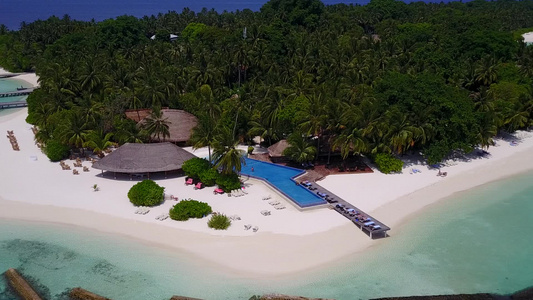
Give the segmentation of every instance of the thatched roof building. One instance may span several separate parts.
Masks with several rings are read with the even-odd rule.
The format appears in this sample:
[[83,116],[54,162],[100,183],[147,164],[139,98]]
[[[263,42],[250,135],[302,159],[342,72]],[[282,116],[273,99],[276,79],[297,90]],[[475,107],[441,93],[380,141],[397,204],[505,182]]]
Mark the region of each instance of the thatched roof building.
[[171,143],[166,142],[164,143],[142,144],[126,143],[105,157],[93,164],[92,168],[108,171],[122,173],[147,173],[171,171],[180,169],[185,161],[196,156]]
[[284,156],[283,153],[284,150],[289,147],[290,144],[286,141],[288,140],[283,139],[267,148],[270,157],[273,158],[279,158]]
[[[197,119],[194,115],[182,110],[163,108],[161,110],[163,118],[169,122],[169,130],[170,136],[165,139],[165,141],[177,143],[182,143],[186,142],[190,139],[193,129],[198,123]],[[143,123],[145,118],[151,114],[151,109],[142,109],[138,110],[127,110],[125,113],[127,118],[131,119],[141,124]]]

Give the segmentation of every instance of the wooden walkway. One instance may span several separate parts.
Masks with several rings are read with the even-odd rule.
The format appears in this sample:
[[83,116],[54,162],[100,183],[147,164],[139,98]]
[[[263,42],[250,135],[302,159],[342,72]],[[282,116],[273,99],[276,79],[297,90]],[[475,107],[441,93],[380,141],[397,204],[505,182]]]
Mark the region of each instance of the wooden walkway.
[[35,88],[27,88],[23,90],[19,90],[12,92],[0,93],[0,98],[11,97],[28,95],[32,93],[33,92]]
[[[351,221],[372,239],[377,238],[388,237],[387,232],[391,229],[383,223],[379,221],[333,193],[321,186],[316,182],[312,182],[310,187],[316,193],[321,193],[327,195],[326,199],[330,204],[333,209]],[[377,227],[375,225],[379,226],[379,229],[372,229]]]
[[14,101],[12,102],[0,102],[0,109],[11,108],[21,107],[25,107],[27,106],[27,102],[25,101]]

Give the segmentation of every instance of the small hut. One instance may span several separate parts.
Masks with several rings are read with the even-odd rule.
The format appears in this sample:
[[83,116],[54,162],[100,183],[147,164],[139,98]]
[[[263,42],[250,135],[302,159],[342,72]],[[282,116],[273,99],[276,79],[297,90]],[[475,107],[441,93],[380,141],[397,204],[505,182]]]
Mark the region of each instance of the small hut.
[[283,155],[283,151],[288,147],[289,147],[289,142],[288,144],[287,140],[283,139],[267,148],[269,149],[268,150],[269,156],[272,162],[286,162],[287,158]]
[[197,156],[169,142],[164,143],[142,144],[130,143],[126,143],[105,157],[93,164],[93,168],[115,173],[125,173],[131,175],[141,175],[159,172],[167,172],[180,170],[184,162]]

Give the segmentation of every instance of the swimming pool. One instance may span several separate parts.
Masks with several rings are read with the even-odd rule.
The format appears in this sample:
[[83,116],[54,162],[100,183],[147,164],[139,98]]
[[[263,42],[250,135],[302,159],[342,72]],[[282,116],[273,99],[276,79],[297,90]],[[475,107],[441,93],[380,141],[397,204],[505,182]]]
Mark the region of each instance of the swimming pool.
[[[279,165],[251,159],[245,157],[246,165],[242,165],[241,174],[267,181],[272,186],[302,208],[305,208],[313,206],[327,204],[326,201],[318,196],[313,192],[302,186],[296,184],[293,178],[304,173],[304,171],[299,169]],[[255,170],[252,172],[252,167]]]

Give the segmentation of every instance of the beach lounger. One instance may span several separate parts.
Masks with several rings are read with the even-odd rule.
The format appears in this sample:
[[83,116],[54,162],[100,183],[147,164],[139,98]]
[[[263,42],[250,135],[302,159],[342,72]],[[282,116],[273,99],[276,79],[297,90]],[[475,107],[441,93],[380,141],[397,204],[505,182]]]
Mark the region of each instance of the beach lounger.
[[271,215],[271,212],[267,210],[263,210],[260,212],[263,216],[267,216]]
[[259,228],[258,226],[254,226],[253,228],[253,232],[257,232]]
[[269,195],[267,196],[262,198],[262,200],[267,200],[271,199],[271,195]]
[[237,220],[241,220],[241,218],[237,215],[233,215],[228,218],[231,218],[229,219],[233,221]]
[[275,201],[270,201],[269,204],[272,205],[279,205],[280,203],[281,202],[277,201],[273,200]]
[[381,226],[379,225],[374,225],[370,227],[372,228],[371,229],[372,231],[381,229]]
[[225,192],[220,188],[216,188],[213,193],[216,195],[218,194],[222,194]]
[[193,183],[193,179],[191,178],[187,178],[185,182],[185,185],[192,185]]
[[244,230],[249,230],[252,226],[250,224],[246,224],[245,226],[244,224]]
[[275,209],[277,210],[281,210],[287,208],[283,205],[282,204],[274,206]]
[[169,214],[160,214],[162,215],[158,215],[155,219],[160,221],[167,220],[165,219],[169,218]]
[[376,224],[372,221],[368,221],[370,222],[365,222],[364,225],[366,227],[375,225]]
[[317,195],[323,198],[329,196],[327,194],[319,192],[317,192]]

